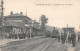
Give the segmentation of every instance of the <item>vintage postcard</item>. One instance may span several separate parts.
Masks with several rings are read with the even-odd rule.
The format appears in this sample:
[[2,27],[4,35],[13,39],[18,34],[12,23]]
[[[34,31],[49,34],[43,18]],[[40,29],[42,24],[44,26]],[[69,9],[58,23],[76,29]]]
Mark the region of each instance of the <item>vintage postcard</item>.
[[0,0],[0,51],[80,51],[80,0]]

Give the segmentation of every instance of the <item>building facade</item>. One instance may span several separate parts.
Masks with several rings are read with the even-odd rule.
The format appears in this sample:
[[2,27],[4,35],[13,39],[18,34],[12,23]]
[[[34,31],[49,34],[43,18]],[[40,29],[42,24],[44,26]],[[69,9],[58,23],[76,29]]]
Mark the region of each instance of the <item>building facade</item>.
[[46,25],[46,30],[50,31],[52,34],[53,28],[52,26],[51,26]]
[[4,30],[5,32],[10,33],[10,32],[14,34],[18,34],[25,33],[28,31],[29,31],[30,27],[30,22],[32,22],[32,19],[26,16],[25,17],[21,11],[19,15],[18,13],[15,14],[14,15],[12,11],[10,14],[11,15],[5,16],[4,25]]
[[61,29],[65,32],[64,33],[70,32],[68,33],[72,33],[75,32],[73,27],[69,27],[67,28],[63,28]]
[[35,19],[33,22],[33,33],[35,33],[35,36],[42,36],[43,35],[42,32],[44,32],[40,29],[39,25],[40,27],[39,23],[39,21],[38,23]]

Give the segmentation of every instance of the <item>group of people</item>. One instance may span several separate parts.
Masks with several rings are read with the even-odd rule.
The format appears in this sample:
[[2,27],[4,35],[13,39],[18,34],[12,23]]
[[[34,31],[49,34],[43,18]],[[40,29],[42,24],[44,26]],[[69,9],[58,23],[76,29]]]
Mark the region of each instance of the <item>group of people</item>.
[[61,33],[61,35],[59,34],[57,35],[58,41],[59,43],[61,39],[62,44],[66,43],[69,42],[67,43],[72,43],[72,46],[75,46],[76,39],[76,35],[75,32],[69,33],[71,32],[66,32],[68,33]]

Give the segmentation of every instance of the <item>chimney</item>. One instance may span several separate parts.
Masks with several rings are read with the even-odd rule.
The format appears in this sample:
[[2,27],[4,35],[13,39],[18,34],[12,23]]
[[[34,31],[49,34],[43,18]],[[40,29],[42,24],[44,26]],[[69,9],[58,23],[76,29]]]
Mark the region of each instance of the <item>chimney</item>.
[[11,11],[10,14],[13,15],[13,11]]
[[23,12],[20,12],[21,15],[23,15]]

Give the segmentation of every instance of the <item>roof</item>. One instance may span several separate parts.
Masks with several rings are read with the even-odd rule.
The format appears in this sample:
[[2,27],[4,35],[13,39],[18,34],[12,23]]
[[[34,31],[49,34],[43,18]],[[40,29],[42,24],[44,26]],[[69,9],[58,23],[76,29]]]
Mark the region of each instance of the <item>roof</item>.
[[72,28],[61,28],[64,30],[68,30],[66,29],[70,30],[75,29],[71,27]]
[[11,18],[9,17],[13,18],[18,17],[22,18],[26,18],[32,20],[32,19],[26,16],[16,13],[17,14],[14,14],[10,15],[4,17],[6,18]]
[[65,27],[62,29],[73,29],[75,27]]
[[72,27],[68,27],[70,28],[63,28],[62,27],[63,31],[68,32],[66,31],[73,32],[74,32],[74,28]]

